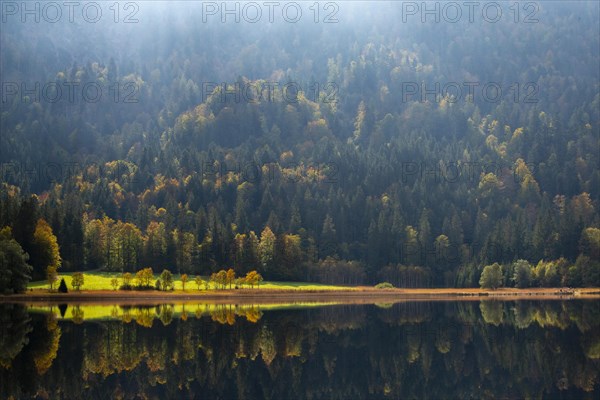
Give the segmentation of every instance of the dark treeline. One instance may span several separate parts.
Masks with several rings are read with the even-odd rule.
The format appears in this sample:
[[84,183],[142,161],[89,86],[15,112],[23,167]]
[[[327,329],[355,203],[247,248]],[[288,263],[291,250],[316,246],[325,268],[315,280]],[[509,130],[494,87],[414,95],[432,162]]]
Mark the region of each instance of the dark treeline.
[[271,311],[254,318],[246,311],[245,318],[234,305],[217,305],[209,317],[194,313],[194,305],[187,306],[188,314],[175,315],[170,305],[124,311],[123,320],[85,321],[85,312],[78,307],[64,309],[65,315],[73,315],[73,321],[61,321],[57,315],[28,314],[23,306],[2,305],[0,369],[0,396],[6,398],[49,397],[79,398],[198,397],[235,398],[246,397],[301,398],[411,398],[431,394],[437,398],[488,397],[491,393],[508,398],[537,397],[593,398],[600,383],[598,320],[598,303],[581,301],[557,302],[509,302],[485,301],[455,303],[409,303],[376,307],[338,306],[284,313]]
[[[419,18],[401,24],[400,6],[342,4],[337,24],[297,24],[193,23],[194,5],[185,13],[171,7],[144,4],[139,23],[126,26],[103,21],[93,29],[81,24],[38,24],[34,28],[12,20],[2,26],[2,81],[22,83],[92,83],[124,89],[93,102],[83,100],[50,102],[17,94],[2,103],[0,227],[8,226],[33,265],[33,278],[44,277],[48,261],[33,240],[40,219],[47,223],[58,244],[63,271],[97,269],[133,271],[146,267],[206,275],[231,265],[239,275],[255,269],[267,279],[311,280],[333,283],[358,284],[387,280],[399,286],[477,286],[483,266],[495,262],[508,265],[521,258],[534,265],[564,259],[556,285],[600,285],[600,267],[599,72],[598,3],[551,3],[540,4],[539,23],[421,23]],[[504,93],[497,101],[480,90],[489,83],[497,83]],[[425,92],[453,82],[464,91]],[[478,88],[468,97],[464,82],[478,82]],[[127,44],[115,42],[118,34],[129,37]],[[84,44],[93,42],[96,52]]]

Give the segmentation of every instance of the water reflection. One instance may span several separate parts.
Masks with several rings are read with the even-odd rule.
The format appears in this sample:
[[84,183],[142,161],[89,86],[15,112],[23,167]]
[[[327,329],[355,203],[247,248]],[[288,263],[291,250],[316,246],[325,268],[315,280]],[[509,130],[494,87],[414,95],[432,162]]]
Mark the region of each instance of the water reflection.
[[600,301],[509,302],[483,301],[479,302],[416,302],[362,306],[337,306],[284,309],[266,306],[206,305],[165,305],[138,307],[109,306],[105,308],[80,306],[29,310],[19,305],[0,305],[0,398],[25,398],[35,396],[46,398],[350,398],[453,398],[526,397],[597,398],[600,391]]

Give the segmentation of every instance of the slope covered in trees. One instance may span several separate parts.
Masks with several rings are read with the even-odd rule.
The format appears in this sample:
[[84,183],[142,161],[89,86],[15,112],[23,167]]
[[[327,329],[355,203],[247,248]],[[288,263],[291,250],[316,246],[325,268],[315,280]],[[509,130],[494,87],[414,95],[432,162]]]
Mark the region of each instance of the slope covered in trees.
[[[132,272],[144,267],[207,275],[230,265],[239,275],[255,269],[267,279],[295,279],[354,284],[385,280],[401,286],[477,285],[484,265],[503,264],[506,278],[514,275],[511,265],[521,258],[545,271],[553,264],[558,278],[535,280],[538,285],[599,285],[599,131],[600,115],[598,3],[539,3],[534,24],[506,9],[501,21],[424,22],[406,15],[398,4],[340,3],[336,23],[315,23],[309,11],[299,23],[261,21],[257,24],[208,18],[203,24],[201,4],[186,4],[185,10],[147,2],[140,5],[137,24],[123,24],[104,17],[98,24],[29,24],[9,18],[2,28],[2,77],[4,93],[0,141],[3,183],[0,195],[0,226],[11,226],[15,238],[29,255],[37,278],[46,274],[47,263],[40,262],[33,240],[39,218],[47,222],[57,239],[63,270],[105,269]],[[94,102],[80,89],[93,82],[104,95]],[[64,94],[52,102],[53,89],[76,86],[74,101]],[[35,88],[40,83],[39,97],[22,89]]]

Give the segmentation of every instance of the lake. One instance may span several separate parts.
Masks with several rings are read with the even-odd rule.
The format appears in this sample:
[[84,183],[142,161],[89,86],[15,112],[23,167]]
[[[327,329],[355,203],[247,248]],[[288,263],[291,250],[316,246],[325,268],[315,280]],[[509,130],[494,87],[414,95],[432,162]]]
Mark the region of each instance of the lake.
[[175,399],[288,399],[533,398],[600,398],[600,302],[584,300],[552,301],[472,301],[414,301],[391,304],[353,305],[325,304],[253,305],[175,304],[123,306],[47,305],[31,307],[15,304],[0,304],[0,398],[99,399],[125,398]]

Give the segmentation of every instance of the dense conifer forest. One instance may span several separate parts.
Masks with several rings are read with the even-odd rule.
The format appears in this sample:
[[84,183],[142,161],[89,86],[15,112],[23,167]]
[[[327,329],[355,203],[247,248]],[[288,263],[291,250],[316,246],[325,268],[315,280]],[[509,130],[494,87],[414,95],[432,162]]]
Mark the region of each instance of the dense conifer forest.
[[[276,13],[272,23],[265,16],[256,23],[206,14],[201,2],[172,7],[165,3],[139,2],[136,10],[122,9],[118,17],[102,2],[104,17],[92,24],[76,14],[74,23],[25,23],[9,14],[1,26],[0,219],[1,287],[19,291],[28,279],[46,279],[48,265],[67,271],[95,270],[133,272],[146,267],[201,276],[232,267],[239,276],[256,269],[267,280],[294,280],[355,285],[388,281],[398,286],[478,286],[484,266],[498,263],[505,286],[600,286],[600,68],[599,4],[592,2],[539,2],[534,10],[501,2],[504,17],[492,24],[476,12],[473,23],[464,16],[457,22],[423,20],[394,3],[337,2],[334,10],[319,2],[318,15],[303,2],[303,18],[292,24]],[[123,22],[133,10],[136,23]]]

